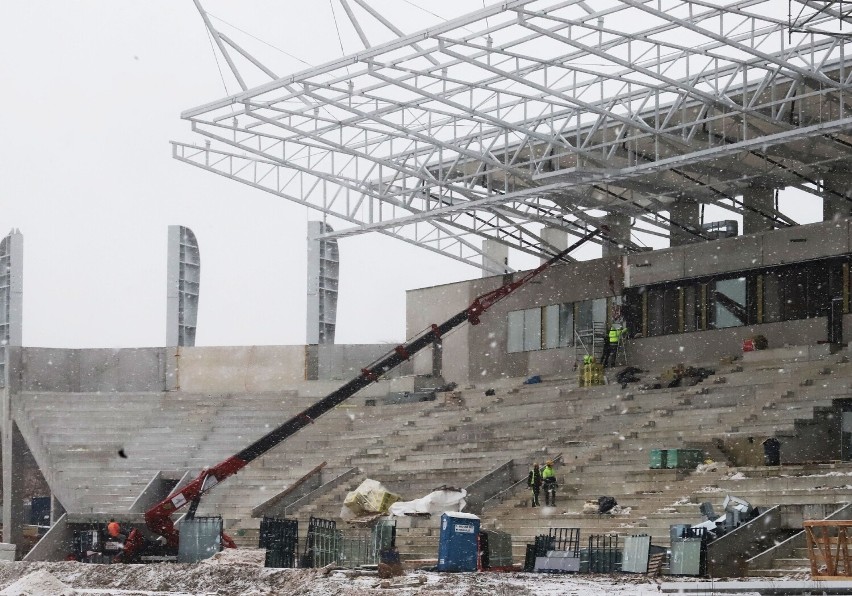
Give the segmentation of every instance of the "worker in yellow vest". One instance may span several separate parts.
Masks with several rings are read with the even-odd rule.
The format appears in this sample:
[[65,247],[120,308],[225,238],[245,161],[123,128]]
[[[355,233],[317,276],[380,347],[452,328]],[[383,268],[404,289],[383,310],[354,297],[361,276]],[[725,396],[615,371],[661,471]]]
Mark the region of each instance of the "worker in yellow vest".
[[618,345],[626,331],[626,327],[620,327],[612,326],[606,336],[603,348],[602,363],[605,368],[615,366],[617,354]]
[[548,460],[542,470],[541,474],[545,496],[545,502],[546,506],[555,506],[555,495],[557,486],[556,477],[553,467],[553,460]]

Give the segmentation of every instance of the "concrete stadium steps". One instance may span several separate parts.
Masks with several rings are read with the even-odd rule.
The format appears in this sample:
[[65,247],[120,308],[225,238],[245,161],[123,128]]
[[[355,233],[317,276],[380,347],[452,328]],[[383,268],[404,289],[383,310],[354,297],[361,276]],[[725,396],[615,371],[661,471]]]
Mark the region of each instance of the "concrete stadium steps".
[[[590,534],[616,533],[624,536],[640,533],[650,534],[655,544],[668,545],[669,525],[686,522],[697,523],[701,518],[698,508],[700,501],[690,500],[690,494],[707,484],[707,477],[678,470],[635,470],[627,473],[620,469],[607,470],[606,465],[583,477],[580,483],[573,485],[562,480],[557,495],[557,506],[552,508],[529,508],[529,489],[522,485],[501,504],[487,509],[483,515],[484,523],[512,534],[515,556],[522,557],[525,543],[532,542],[537,534],[546,533],[549,527],[581,527],[581,540],[586,540]],[[582,513],[583,504],[588,500],[596,501],[600,495],[614,496],[622,509],[622,513],[599,515]],[[565,477],[565,473],[558,470],[556,475]]]
[[[766,507],[779,504],[828,503],[841,503],[849,500],[849,492],[852,485],[852,462],[837,462],[829,464],[791,464],[779,466],[767,466],[730,468],[729,473],[718,478],[713,483],[720,503],[724,495],[728,494],[746,499],[755,506]],[[704,493],[694,493],[692,498],[697,499]]]
[[802,575],[810,572],[810,565],[809,556],[807,548],[797,548],[792,551],[788,557],[780,558],[775,558],[772,562],[772,567],[749,569],[748,575],[752,577],[766,577],[785,578]]
[[[788,368],[795,368],[802,378],[798,378],[791,373],[784,383],[777,383],[777,369],[767,372],[763,380],[770,384],[761,392],[756,391],[753,385],[743,382],[738,389],[736,384],[721,383],[717,385],[696,387],[633,393],[633,400],[638,402],[650,396],[654,398],[656,406],[663,405],[667,396],[673,408],[670,419],[656,418],[651,429],[642,428],[620,446],[621,456],[625,455],[630,442],[641,442],[644,460],[635,462],[647,466],[647,450],[654,442],[658,447],[669,446],[663,441],[705,439],[719,434],[719,427],[737,420],[739,416],[739,408],[695,408],[691,406],[711,405],[723,392],[729,394],[724,401],[730,404],[743,402],[740,407],[748,403],[752,411],[763,411],[768,403],[790,404],[771,420],[773,431],[781,427],[792,427],[795,420],[812,417],[814,409],[812,399],[820,393],[826,397],[827,402],[815,402],[819,405],[830,405],[830,398],[840,397],[839,392],[848,390],[848,379],[833,378],[822,383],[801,384],[816,372],[824,371],[825,365],[810,366],[802,365]],[[668,524],[683,522],[684,507],[694,512],[687,519],[693,523],[701,520],[697,508],[701,500],[711,500],[714,495],[718,497],[717,509],[721,504],[725,492],[715,493],[698,493],[691,495],[689,503],[673,508],[673,513],[662,516],[664,523],[657,523],[660,539],[668,540]],[[600,465],[593,470],[589,468],[587,477],[597,479],[598,488],[604,488],[621,487],[626,489],[635,488],[636,484],[625,484],[622,477],[606,479],[606,472],[618,472],[622,476],[631,465],[609,464]],[[677,495],[681,499],[691,491],[681,482],[673,482],[674,488],[655,495],[654,499],[664,503],[675,503]],[[781,490],[763,493],[761,497],[771,497],[774,502],[803,502],[809,495]],[[494,517],[499,520],[503,529],[509,529],[512,517],[518,517],[517,511],[505,510],[497,511],[487,510],[484,518]],[[827,489],[820,495],[814,495],[812,486],[801,489],[809,492],[815,502],[833,502],[838,499],[837,490]],[[710,484],[720,491],[725,489],[718,486],[721,482],[713,482],[711,477],[697,475],[693,482],[700,484]],[[645,521],[632,522],[621,520],[630,526],[628,533],[634,533],[635,528],[646,529],[653,525]],[[749,377],[749,372],[745,371],[729,373],[728,378],[743,381]],[[622,412],[626,417],[635,416],[647,409],[642,407],[633,410],[627,409]],[[695,431],[704,430],[706,425],[706,432],[703,437],[697,437]],[[842,373],[852,376],[852,372],[847,365]],[[790,381],[795,381],[796,390],[789,391]],[[807,486],[807,481],[788,481],[788,486],[795,482]],[[647,519],[660,519],[659,515],[641,516]],[[589,426],[594,427],[600,420],[594,420]],[[515,531],[523,535],[522,528],[517,527]],[[739,488],[743,485],[733,485],[726,488]],[[689,412],[689,417],[677,416]],[[637,508],[638,513],[645,513],[641,508]],[[630,496],[618,501],[630,500]],[[675,424],[666,424],[669,419]],[[560,498],[560,509],[564,499]],[[783,396],[772,402],[778,395]],[[638,472],[638,476],[642,476],[644,472]],[[578,497],[581,489],[577,487]],[[715,460],[720,456],[717,451]],[[595,496],[593,490],[589,496]]]
[[[450,422],[458,419],[458,412],[452,407],[445,407],[443,403],[421,403],[428,408],[413,416],[409,404],[377,407],[354,408],[342,424],[348,428],[336,428],[336,423],[330,423],[327,416],[315,426],[326,429],[326,436],[319,438],[309,438],[304,445],[311,450],[321,449],[326,459],[336,459],[350,465],[377,463],[382,466],[402,448],[441,432]],[[219,493],[225,498],[206,500],[201,507],[229,513],[231,524],[240,540],[256,546],[258,520],[246,519],[250,509],[245,502],[242,506],[234,502],[233,495],[241,493],[239,488]],[[382,474],[367,474],[342,486],[294,513],[303,519],[305,528],[310,515],[325,516],[335,519],[339,516],[344,496],[359,484],[364,477],[381,478]],[[286,450],[292,453],[292,445],[289,441],[263,458],[267,460],[275,457],[275,451]],[[251,467],[233,479],[235,486],[251,474]],[[388,428],[394,428],[393,432],[387,433]],[[261,501],[271,496],[266,494]]]
[[[840,354],[819,362],[744,362],[716,367],[716,375],[696,386],[641,391],[636,384],[578,388],[574,379],[548,379],[538,385],[521,385],[522,378],[495,382],[495,395],[485,396],[486,386],[461,389],[434,402],[369,406],[358,400],[336,409],[251,464],[204,497],[198,515],[219,514],[240,544],[256,547],[259,519],[251,518],[251,510],[325,460],[330,473],[357,465],[360,473],[295,511],[304,533],[309,515],[338,519],[344,496],[365,478],[377,479],[406,500],[421,497],[441,483],[464,487],[512,458],[523,467],[561,452],[559,506],[550,512],[523,507],[530,497],[523,483],[488,505],[482,516],[484,528],[495,527],[513,533],[516,559],[522,558],[524,545],[549,527],[581,527],[583,541],[590,533],[651,534],[656,544],[668,544],[668,525],[700,522],[699,503],[709,501],[719,510],[728,491],[762,507],[777,503],[840,502],[846,482],[845,477],[807,477],[786,466],[767,471],[739,468],[747,480],[733,480],[728,469],[702,474],[647,469],[650,448],[700,447],[719,462],[724,456],[712,447],[712,438],[744,432],[769,434],[794,429],[797,420],[808,420],[838,397],[850,395],[852,367]],[[124,395],[132,412],[114,425],[128,434],[99,431],[114,414],[115,397],[93,396],[96,407],[84,407],[94,428],[62,419],[68,403],[85,404],[85,398],[62,399],[66,394],[35,400],[27,413],[38,425],[39,450],[66,471],[52,479],[75,497],[82,508],[124,504],[128,493],[139,493],[137,475],[146,482],[158,469],[197,469],[220,462],[316,400],[288,395],[187,395],[177,394]],[[399,519],[400,550],[408,559],[436,556],[438,520]],[[613,495],[629,514],[601,516],[580,514],[584,501],[606,494]],[[86,435],[80,459],[61,450]],[[134,455],[129,461],[114,456],[117,444]],[[63,426],[86,428],[76,438],[63,431]],[[92,473],[104,475],[93,489]]]
[[[270,421],[285,420],[303,407],[301,403],[291,403],[287,409],[282,407],[282,396],[274,394],[238,396],[232,395],[150,394],[64,394],[60,395],[22,394],[21,406],[26,418],[32,421],[33,436],[27,442],[40,444],[49,459],[55,460],[50,469],[65,471],[53,481],[66,486],[54,489],[68,509],[81,511],[106,510],[112,505],[122,509],[132,502],[151,477],[159,470],[186,470],[214,464],[235,451],[237,443],[218,426],[232,416],[239,418],[236,434],[247,429],[257,437],[261,436]],[[127,490],[116,496],[108,479],[111,469],[137,481],[124,484]],[[90,486],[100,482],[102,497]],[[98,468],[93,471],[87,463],[98,462]],[[251,422],[239,412],[251,412]],[[122,448],[127,458],[117,455]]]
[[[399,449],[384,442],[397,443],[402,447],[414,437],[420,438],[434,435],[446,427],[447,422],[457,418],[457,413],[436,402],[420,402],[428,408],[413,415],[410,407],[413,403],[378,407],[358,406],[335,410],[313,425],[308,426],[285,443],[271,451],[259,460],[266,474],[277,469],[276,490],[269,491],[269,482],[265,478],[259,486],[255,478],[258,467],[253,463],[204,500],[200,512],[221,512],[242,535],[251,535],[250,529],[260,521],[249,522],[252,509],[300,478],[308,471],[320,462],[316,453],[321,453],[324,459],[348,466],[374,461],[385,462]],[[339,505],[332,514],[337,517],[340,511]],[[397,429],[388,433],[389,428]]]

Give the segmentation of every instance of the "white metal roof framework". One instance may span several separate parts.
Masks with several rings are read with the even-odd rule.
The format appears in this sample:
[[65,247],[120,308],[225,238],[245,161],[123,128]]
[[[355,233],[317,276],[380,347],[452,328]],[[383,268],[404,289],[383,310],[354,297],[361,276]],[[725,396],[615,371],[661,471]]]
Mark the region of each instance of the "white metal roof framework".
[[[510,0],[378,46],[371,46],[352,11],[352,2],[377,20],[383,18],[363,0],[341,0],[366,49],[319,67],[284,76],[272,71],[204,19],[243,91],[181,114],[206,143],[172,142],[175,158],[311,208],[337,220],[331,238],[376,231],[480,267],[482,237],[495,238],[534,256],[554,251],[540,236],[542,224],[579,235],[603,211],[627,214],[650,232],[664,235],[685,225],[665,215],[674,200],[719,204],[740,213],[753,209],[738,197],[748,185],[817,187],[827,170],[848,167],[852,144],[847,37],[820,31],[820,25],[845,19],[843,3],[793,0],[798,16],[781,0]],[[270,82],[249,88],[236,62],[264,73]],[[758,213],[780,227],[797,223],[773,208]]]

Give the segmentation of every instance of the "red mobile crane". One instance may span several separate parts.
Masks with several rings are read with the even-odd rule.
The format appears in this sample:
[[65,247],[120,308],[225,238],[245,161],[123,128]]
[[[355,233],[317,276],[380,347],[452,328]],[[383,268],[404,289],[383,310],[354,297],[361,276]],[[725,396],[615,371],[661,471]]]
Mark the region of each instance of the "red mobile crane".
[[[361,374],[327,396],[287,421],[233,456],[210,468],[206,468],[193,480],[146,511],[145,518],[148,529],[155,534],[164,537],[167,549],[177,549],[179,542],[179,532],[175,527],[171,515],[189,503],[188,519],[193,517],[203,494],[294,434],[299,430],[344,401],[450,331],[464,323],[478,324],[480,315],[495,304],[565,257],[568,253],[606,230],[605,225],[587,233],[576,242],[518,279],[477,297],[468,307],[440,325],[435,325],[404,345],[398,346],[371,366],[362,369]],[[117,557],[118,561],[131,562],[138,558],[146,546],[146,540],[139,528],[133,528],[125,541],[123,550]],[[225,546],[233,548],[235,544],[229,536],[223,535],[222,541]]]

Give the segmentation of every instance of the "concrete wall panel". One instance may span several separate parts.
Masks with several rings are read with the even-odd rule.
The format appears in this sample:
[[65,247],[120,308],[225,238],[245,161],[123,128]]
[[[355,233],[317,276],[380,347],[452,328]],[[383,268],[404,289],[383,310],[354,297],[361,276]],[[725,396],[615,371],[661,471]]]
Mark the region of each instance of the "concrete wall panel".
[[206,347],[180,348],[178,364],[178,385],[181,391],[196,392],[261,392],[281,390],[305,379],[305,346],[251,346],[249,347]]
[[17,387],[24,391],[97,392],[134,392],[165,391],[165,370],[166,350],[161,348],[117,349],[91,349],[79,350],[44,348],[23,348],[15,371]]
[[574,347],[569,348],[549,349],[529,353],[529,374],[554,375],[568,376],[574,373],[574,360],[575,356]]
[[684,277],[701,277],[759,267],[761,263],[763,241],[763,237],[759,235],[752,235],[692,245],[684,248]]
[[757,334],[762,334],[767,338],[770,348],[776,348],[788,345],[801,345],[814,344],[827,338],[827,321],[825,317],[810,319],[698,332],[629,340],[627,344],[628,362],[632,365],[639,367],[681,362],[694,364],[701,363],[713,363],[723,356],[742,354],[742,341]]
[[[428,328],[433,324],[439,324],[466,308],[477,294],[473,293],[474,284],[471,280],[458,283],[407,291],[406,337],[411,338]],[[444,338],[442,352],[443,378],[449,382],[465,383],[468,378],[469,325],[463,325]],[[432,372],[432,350],[426,348],[413,358],[412,370],[413,374],[428,375]]]
[[165,391],[165,386],[163,365],[165,349],[160,348],[140,349],[89,349],[76,351],[79,362],[79,392],[134,392]]
[[[392,351],[396,344],[340,344],[334,345],[321,343],[318,347],[319,369],[319,379],[330,379],[348,380],[361,373],[361,369]],[[394,378],[411,374],[412,366],[410,362],[402,364],[389,373],[387,377]]]
[[[529,373],[556,374],[565,372],[565,367],[573,364],[568,350],[550,350],[539,352],[507,353],[508,312],[547,305],[574,302],[622,294],[622,258],[616,257],[559,265],[553,267],[493,306],[483,315],[481,325],[464,325],[444,339],[443,378],[448,381],[476,383],[507,377],[525,376]],[[508,280],[509,276],[495,276],[458,283],[409,291],[407,295],[407,327],[409,337],[435,323],[440,323],[468,306],[474,298],[499,287]],[[414,359],[414,374],[429,374],[431,370],[431,353],[424,352]]]
[[777,265],[811,259],[840,255],[849,252],[849,229],[848,220],[833,221],[795,227],[779,230],[763,236],[764,240],[762,265],[767,266]]
[[684,252],[686,248],[680,247],[665,250],[639,253],[626,257],[625,286],[632,287],[658,283],[669,280],[683,278],[685,274],[684,261]]
[[[508,337],[508,312],[555,304],[576,302],[622,294],[622,258],[616,257],[566,264],[553,267],[494,306],[482,316],[483,324],[470,327],[470,383],[494,379],[525,376],[533,374],[569,374],[574,364],[568,350],[550,350],[514,353],[507,353]],[[491,278],[491,287],[475,287],[474,296],[502,285],[503,278]]]
[[10,371],[10,378],[13,374],[20,380],[20,391],[42,391],[73,392],[79,390],[79,360],[76,350],[55,349],[47,348],[22,348],[20,355],[20,368],[15,371]]

